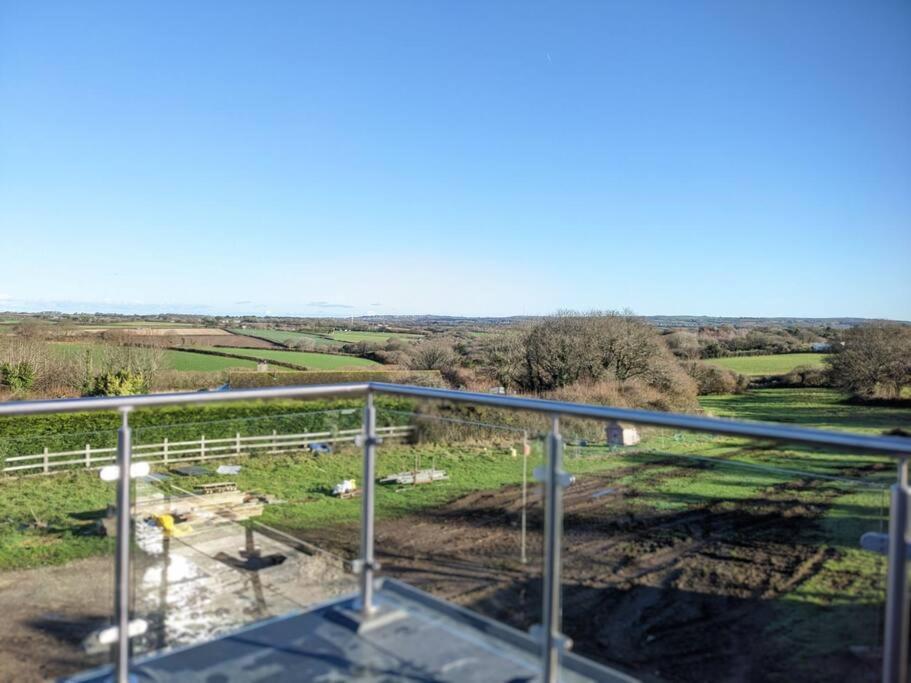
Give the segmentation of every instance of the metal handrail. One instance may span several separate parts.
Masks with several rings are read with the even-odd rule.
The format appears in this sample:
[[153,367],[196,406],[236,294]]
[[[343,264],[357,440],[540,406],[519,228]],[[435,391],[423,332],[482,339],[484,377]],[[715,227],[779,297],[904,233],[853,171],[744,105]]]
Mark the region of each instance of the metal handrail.
[[[907,568],[911,506],[908,465],[911,454],[911,438],[864,435],[757,422],[592,405],[373,382],[344,384],[257,388],[222,392],[173,393],[139,396],[8,402],[0,404],[0,417],[107,410],[118,410],[123,417],[118,436],[118,473],[131,473],[132,445],[128,414],[135,408],[282,398],[291,399],[366,397],[362,434],[365,491],[362,497],[359,612],[365,622],[374,614],[373,596],[374,552],[374,470],[378,438],[373,398],[376,394],[473,404],[546,415],[552,424],[547,440],[547,464],[543,475],[548,513],[545,533],[544,598],[543,623],[538,629],[542,650],[542,680],[551,683],[558,681],[561,654],[570,644],[560,630],[560,551],[562,539],[562,490],[569,478],[562,468],[561,417],[621,422],[733,436],[750,437],[855,452],[870,453],[894,457],[898,460],[898,482],[891,487],[892,498],[888,542],[888,567],[885,630],[882,680],[886,683],[901,683],[907,679],[909,618]],[[130,534],[128,476],[121,476],[118,483],[115,615],[118,647],[115,668],[117,683],[128,682],[131,627],[128,605],[130,574],[129,538]]]
[[349,396],[357,397],[362,396],[370,389],[370,383],[342,383],[331,385],[310,385],[260,388],[212,392],[188,392],[156,394],[133,396],[61,399],[34,401],[16,401],[0,403],[0,416],[45,414],[113,410],[190,404],[232,402],[248,400],[275,399],[285,398],[289,399],[330,398]]

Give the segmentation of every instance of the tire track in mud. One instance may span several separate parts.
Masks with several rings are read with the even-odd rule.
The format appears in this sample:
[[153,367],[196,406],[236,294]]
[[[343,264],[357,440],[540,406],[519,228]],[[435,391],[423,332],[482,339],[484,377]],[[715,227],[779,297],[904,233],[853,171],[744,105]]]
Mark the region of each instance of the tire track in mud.
[[[655,509],[653,492],[665,482],[716,468],[711,463],[681,463],[671,457],[649,461],[657,469],[643,482],[628,483],[628,476],[641,474],[643,464],[580,477],[564,494],[565,524],[563,579],[565,629],[583,655],[669,680],[767,680],[765,673],[774,672],[779,653],[760,637],[773,618],[771,603],[816,574],[837,551],[820,545],[817,522],[841,493],[830,483],[799,479],[771,485],[752,497],[691,502],[682,509]],[[529,486],[528,531],[528,565],[518,562],[521,486],[471,493],[439,508],[378,523],[376,548],[384,573],[523,629],[538,621],[541,589],[542,503],[538,484]],[[331,547],[341,539],[337,528],[316,531],[308,540]],[[349,526],[344,550],[352,556],[357,552]]]

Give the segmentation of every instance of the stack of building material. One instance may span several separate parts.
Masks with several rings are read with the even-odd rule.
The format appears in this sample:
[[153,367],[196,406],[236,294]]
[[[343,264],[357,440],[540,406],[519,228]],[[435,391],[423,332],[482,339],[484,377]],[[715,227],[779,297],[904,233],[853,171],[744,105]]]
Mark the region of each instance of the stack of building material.
[[448,480],[448,475],[445,470],[431,469],[421,469],[423,470],[407,471],[393,474],[378,480],[380,484],[399,484],[406,485],[427,484],[436,481]]
[[217,486],[214,492],[167,497],[159,495],[136,500],[136,516],[142,518],[152,518],[168,515],[175,519],[197,522],[216,522],[223,520],[235,522],[262,515],[264,503],[259,496],[236,490],[218,490],[228,488],[222,483]]
[[233,492],[237,491],[237,485],[233,482],[217,482],[211,483],[197,485],[195,488],[196,493],[201,494],[208,494],[226,492]]

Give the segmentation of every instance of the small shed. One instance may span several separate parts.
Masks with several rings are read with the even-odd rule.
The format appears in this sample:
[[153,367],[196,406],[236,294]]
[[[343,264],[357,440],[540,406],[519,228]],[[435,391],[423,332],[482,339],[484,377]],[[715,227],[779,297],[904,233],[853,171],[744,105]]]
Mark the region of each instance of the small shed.
[[257,372],[268,372],[269,366],[268,368],[268,363],[264,361],[258,361],[257,364],[256,368]]
[[611,446],[629,446],[638,444],[641,440],[636,426],[626,426],[622,425],[618,422],[610,422],[606,428],[606,434],[607,444]]

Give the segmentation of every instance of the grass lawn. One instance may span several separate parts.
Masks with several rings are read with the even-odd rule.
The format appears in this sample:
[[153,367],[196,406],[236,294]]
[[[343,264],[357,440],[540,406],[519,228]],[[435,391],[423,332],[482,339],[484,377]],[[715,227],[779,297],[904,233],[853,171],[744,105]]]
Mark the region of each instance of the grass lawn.
[[823,367],[823,360],[827,354],[813,353],[794,353],[789,354],[726,357],[713,359],[708,359],[703,362],[729,369],[744,375],[753,376],[774,375],[785,374],[799,366]]
[[803,426],[853,431],[874,434],[898,427],[911,428],[911,410],[906,406],[890,406],[857,404],[845,402],[844,395],[836,390],[821,388],[777,388],[753,390],[742,394],[726,394],[700,397],[700,404],[710,415],[753,420],[790,423]]
[[[269,349],[249,349],[233,348],[228,351],[233,354],[245,356],[256,359],[284,361],[316,370],[337,370],[350,368],[379,367],[380,363],[367,359],[350,356],[344,356],[311,352],[285,351]],[[218,348],[212,348],[211,350],[224,352],[229,350]]]
[[[100,481],[97,472],[74,471],[56,476],[0,480],[0,570],[63,563],[81,557],[112,551],[113,543],[86,533],[94,519],[100,518],[115,496],[114,484]],[[331,486],[348,477],[361,481],[361,452],[354,448],[343,448],[329,456],[315,456],[308,453],[289,455],[266,455],[237,458],[243,469],[232,478],[243,489],[274,495],[287,502],[266,507],[261,521],[291,529],[301,529],[331,523],[358,520],[361,499],[340,500],[330,495]],[[521,481],[521,460],[512,456],[507,449],[488,449],[480,447],[423,447],[418,450],[407,446],[390,445],[379,448],[377,476],[413,468],[417,451],[425,468],[435,462],[436,467],[447,469],[452,477],[449,482],[397,491],[394,487],[377,486],[377,506],[382,516],[404,514],[424,507],[440,503],[474,490],[496,488]],[[224,474],[207,477],[172,477],[166,485],[191,490],[196,484],[224,480]],[[48,526],[38,530],[33,524],[36,520]],[[539,448],[533,456],[536,463],[541,459]]]

